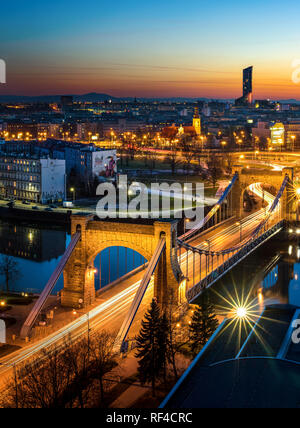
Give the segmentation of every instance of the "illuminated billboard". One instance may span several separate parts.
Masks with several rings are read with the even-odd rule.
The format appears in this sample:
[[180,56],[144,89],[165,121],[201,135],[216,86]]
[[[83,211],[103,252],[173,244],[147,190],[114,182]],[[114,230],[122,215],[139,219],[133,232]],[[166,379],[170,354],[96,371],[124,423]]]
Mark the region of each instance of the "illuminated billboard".
[[283,124],[281,123],[277,123],[272,127],[270,128],[271,134],[271,143],[275,145],[284,145],[285,139],[285,128]]

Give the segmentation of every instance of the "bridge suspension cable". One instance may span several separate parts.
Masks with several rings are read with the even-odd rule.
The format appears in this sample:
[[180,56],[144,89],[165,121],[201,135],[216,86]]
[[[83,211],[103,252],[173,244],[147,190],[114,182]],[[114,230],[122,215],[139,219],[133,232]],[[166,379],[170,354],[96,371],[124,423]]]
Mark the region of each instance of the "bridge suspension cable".
[[22,338],[26,338],[29,334],[46,301],[57,282],[64,269],[76,246],[81,237],[81,233],[77,231],[73,236],[69,245],[56,268],[39,297],[31,311],[22,327],[20,334]]
[[178,245],[188,250],[197,252],[200,254],[216,256],[220,256],[229,254],[238,251],[248,244],[248,242],[256,238],[259,234],[265,227],[268,223],[271,217],[275,212],[278,207],[280,200],[287,185],[289,181],[289,177],[290,176],[286,175],[279,191],[272,204],[269,208],[268,212],[266,216],[255,229],[248,237],[247,240],[233,247],[220,251],[213,251],[201,249],[193,246],[185,242],[181,239],[182,237],[178,238]]
[[238,178],[238,174],[236,173],[233,177],[230,183],[223,193],[219,200],[218,201],[204,218],[204,219],[199,222],[194,228],[188,231],[182,235],[178,238],[180,241],[184,241],[188,239],[190,239],[204,227],[215,214],[216,214],[228,197],[234,185]]
[[126,339],[137,312],[139,308],[143,298],[146,292],[152,276],[163,253],[166,247],[166,238],[164,237],[159,240],[159,241],[155,251],[149,264],[132,303],[128,313],[122,325],[115,341],[115,345],[114,346],[116,350],[120,348]]
[[[193,246],[180,240],[177,241],[180,251],[181,257],[181,247],[187,251],[184,255],[185,259],[186,272],[185,277],[187,281],[186,298],[191,303],[206,288],[210,286],[247,256],[253,251],[281,230],[283,226],[283,221],[280,215],[280,200],[289,182],[289,176],[286,175],[275,199],[272,195],[265,193],[267,198],[269,207],[262,221],[244,241],[233,247],[223,250],[213,251]],[[274,214],[278,214],[278,220],[276,216],[274,221],[271,219]]]

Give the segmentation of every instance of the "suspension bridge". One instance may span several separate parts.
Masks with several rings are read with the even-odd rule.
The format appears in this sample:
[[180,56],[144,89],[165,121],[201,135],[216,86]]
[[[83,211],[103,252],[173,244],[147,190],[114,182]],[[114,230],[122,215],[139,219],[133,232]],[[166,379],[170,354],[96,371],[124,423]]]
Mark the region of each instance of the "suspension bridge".
[[[161,305],[166,305],[172,294],[178,304],[193,303],[204,290],[211,286],[257,248],[282,230],[286,221],[292,221],[295,217],[295,200],[292,171],[288,169],[265,174],[260,171],[241,170],[236,173],[216,204],[200,223],[179,237],[177,233],[177,221],[155,221],[150,224],[141,224],[137,221],[123,222],[97,220],[93,216],[75,215],[72,219],[72,239],[66,253],[22,327],[21,336],[27,338],[36,321],[61,272],[64,271],[64,288],[61,295],[61,304],[69,308],[87,307],[95,301],[95,276],[94,259],[101,251],[112,246],[120,246],[129,248],[140,253],[148,262],[137,281],[129,284],[120,279],[111,291],[113,295],[89,313],[91,325],[101,327],[108,320],[119,328],[118,343],[122,344],[126,338],[139,308],[154,296]],[[246,216],[243,209],[244,193],[247,189],[263,201],[262,208]],[[82,329],[87,317],[83,317],[59,331],[59,339],[73,331]],[[263,185],[269,182],[277,191],[276,197],[263,189]]]

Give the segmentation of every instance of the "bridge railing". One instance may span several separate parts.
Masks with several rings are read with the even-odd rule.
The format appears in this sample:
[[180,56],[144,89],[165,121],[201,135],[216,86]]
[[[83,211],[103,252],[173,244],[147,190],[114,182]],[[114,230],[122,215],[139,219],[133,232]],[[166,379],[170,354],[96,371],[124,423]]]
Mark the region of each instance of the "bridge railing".
[[284,224],[284,220],[282,220],[264,232],[238,250],[228,254],[228,258],[224,260],[223,258],[223,263],[219,264],[217,262],[217,268],[213,270],[195,285],[191,289],[187,290],[186,295],[187,299],[190,303],[201,294],[202,291],[206,289],[223,276],[237,264],[246,257],[253,251],[269,239],[277,234],[283,228]]
[[234,185],[238,178],[238,174],[236,173],[233,178],[232,180],[218,201],[204,218],[204,219],[199,222],[194,228],[186,232],[178,238],[180,239],[178,240],[184,241],[188,240],[192,238],[201,231],[218,212],[226,201]]
[[70,243],[54,272],[52,274],[50,278],[31,311],[22,327],[20,335],[22,338],[26,338],[30,333],[32,328],[45,304],[49,296],[57,282],[74,250],[81,237],[81,233],[78,232],[73,235]]
[[[280,212],[280,200],[289,181],[289,176],[286,175],[279,191],[277,195],[264,218],[260,223],[248,237],[245,241],[241,242],[233,247],[219,251],[215,251],[205,250],[198,247],[194,247],[180,239],[178,239],[177,243],[180,249],[181,256],[181,248],[186,249],[186,277],[191,285],[191,289],[187,291],[187,296],[190,302],[192,290],[196,289],[196,296],[201,289],[208,286],[216,277],[218,277],[237,263],[237,261],[244,257],[244,254],[248,254],[264,240],[269,238],[269,230],[272,235],[275,227],[276,231],[282,227],[282,220]],[[189,264],[189,255],[192,254],[192,274]],[[202,278],[203,265],[205,268],[204,277]],[[214,269],[215,261],[217,262],[217,269]],[[201,261],[204,255],[205,261]],[[197,258],[199,261],[197,264]]]

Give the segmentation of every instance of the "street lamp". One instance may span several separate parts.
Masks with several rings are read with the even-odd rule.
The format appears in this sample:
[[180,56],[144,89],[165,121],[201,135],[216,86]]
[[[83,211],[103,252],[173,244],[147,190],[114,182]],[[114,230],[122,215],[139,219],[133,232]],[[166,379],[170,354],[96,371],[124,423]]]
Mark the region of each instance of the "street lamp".
[[242,222],[237,222],[236,225],[237,226],[241,227],[240,228],[240,242],[242,242]]
[[186,223],[189,223],[190,221],[190,219],[188,218],[184,218],[184,235],[186,232]]
[[247,309],[244,307],[240,307],[236,308],[236,316],[241,319],[243,319],[247,317]]
[[207,247],[208,245],[208,250],[210,253],[211,245],[211,241],[208,239],[204,242]]
[[204,242],[204,243],[208,248],[208,255],[206,257],[206,276],[208,276],[208,275],[210,264],[209,260],[211,247],[211,241],[209,239]]
[[227,142],[226,141],[222,141],[221,144],[224,150],[225,150],[225,148],[227,144]]
[[295,151],[295,142],[296,136],[294,135],[291,136],[292,142],[292,151]]
[[72,191],[73,195],[73,204],[75,202],[75,198],[76,190],[73,186],[70,190],[71,193]]

